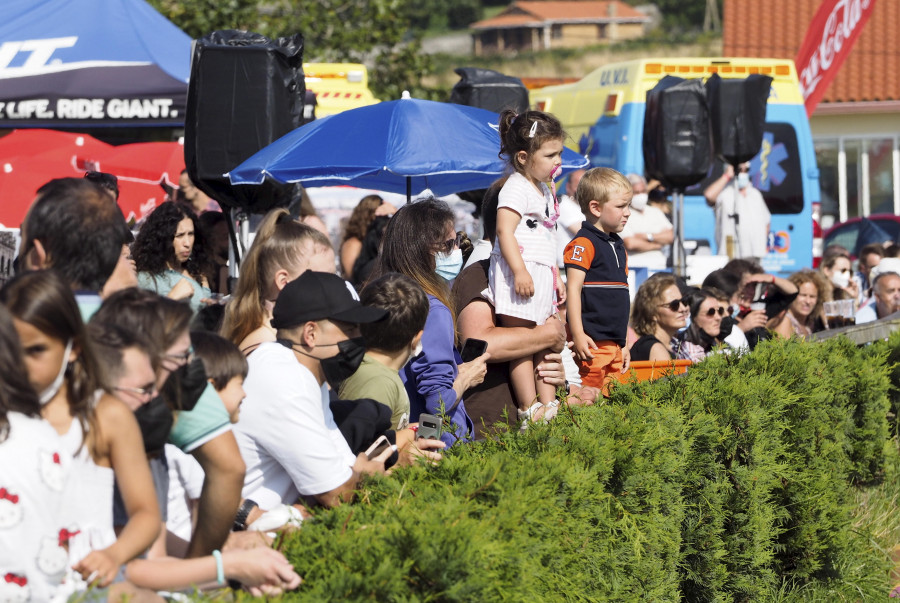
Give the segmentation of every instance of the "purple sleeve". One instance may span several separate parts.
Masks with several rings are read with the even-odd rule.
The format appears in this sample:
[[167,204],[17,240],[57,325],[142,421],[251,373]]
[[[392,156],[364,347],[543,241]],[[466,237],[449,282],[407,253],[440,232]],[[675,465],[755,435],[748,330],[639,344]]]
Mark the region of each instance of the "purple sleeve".
[[424,397],[426,410],[431,414],[438,414],[442,403],[446,412],[456,401],[456,395],[453,384],[458,372],[455,355],[453,322],[448,308],[439,302],[432,301],[422,336],[422,353],[412,361],[412,369],[415,376],[417,392]]
[[449,446],[466,437],[472,430],[471,420],[466,413],[464,405],[461,401],[453,411],[449,412],[458,400],[452,385],[458,373],[457,363],[459,359],[455,349],[455,331],[450,310],[436,298],[429,296],[430,307],[422,338],[422,353],[413,359],[405,368],[405,375],[411,403],[411,420],[415,421],[421,411],[440,416],[442,408],[456,426],[453,433],[443,433],[442,438]]

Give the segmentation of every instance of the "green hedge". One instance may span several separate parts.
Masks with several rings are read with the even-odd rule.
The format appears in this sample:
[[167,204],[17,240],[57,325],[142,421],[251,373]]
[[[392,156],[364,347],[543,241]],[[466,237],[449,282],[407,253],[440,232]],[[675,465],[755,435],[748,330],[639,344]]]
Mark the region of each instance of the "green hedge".
[[809,596],[821,585],[830,593],[851,598],[885,595],[888,558],[869,545],[870,534],[852,524],[855,485],[876,483],[883,477],[891,404],[900,401],[888,359],[900,346],[900,336],[860,349],[841,337],[815,344],[792,341],[768,342],[744,357],[714,356],[691,368],[686,376],[617,387],[607,404],[564,412],[549,425],[531,428],[523,435],[501,432],[487,442],[453,451],[438,465],[397,470],[392,477],[368,480],[356,503],[333,510],[318,510],[299,532],[285,539],[284,550],[306,581],[288,600],[467,601],[674,601],[757,601]]

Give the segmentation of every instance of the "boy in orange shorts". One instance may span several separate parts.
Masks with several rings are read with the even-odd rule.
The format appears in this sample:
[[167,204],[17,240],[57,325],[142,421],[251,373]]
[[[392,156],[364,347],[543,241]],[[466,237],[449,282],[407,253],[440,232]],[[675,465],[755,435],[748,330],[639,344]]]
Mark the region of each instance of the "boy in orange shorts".
[[631,183],[620,173],[610,168],[592,168],[584,174],[577,188],[575,198],[586,218],[576,236],[566,247],[564,256],[567,278],[567,319],[583,385],[601,388],[604,395],[608,395],[608,387],[616,372],[626,373],[630,362],[629,352],[625,347],[630,307],[628,283],[627,253],[620,235],[630,215],[630,204],[633,193]]

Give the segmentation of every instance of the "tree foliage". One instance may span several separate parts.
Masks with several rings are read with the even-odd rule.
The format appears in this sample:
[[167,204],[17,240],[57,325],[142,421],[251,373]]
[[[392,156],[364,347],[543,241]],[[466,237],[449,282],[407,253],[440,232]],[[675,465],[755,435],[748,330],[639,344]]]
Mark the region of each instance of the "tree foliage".
[[359,62],[373,66],[370,86],[376,95],[383,99],[396,99],[404,89],[410,90],[414,96],[427,97],[430,93],[419,86],[420,78],[433,70],[429,56],[421,52],[421,35],[412,33],[410,26],[410,16],[417,4],[416,0],[320,0],[316,2],[298,3],[287,0],[149,0],[153,6],[194,39],[219,29],[244,29],[258,32],[271,38],[302,33],[304,37],[304,60],[308,62]]

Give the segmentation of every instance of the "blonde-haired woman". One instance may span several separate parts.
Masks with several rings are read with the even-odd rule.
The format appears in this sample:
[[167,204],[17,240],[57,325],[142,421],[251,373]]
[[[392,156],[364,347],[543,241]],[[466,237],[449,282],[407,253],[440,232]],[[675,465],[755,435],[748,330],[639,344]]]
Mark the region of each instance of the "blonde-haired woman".
[[260,225],[253,243],[241,266],[241,273],[231,300],[226,308],[224,321],[221,331],[222,335],[236,344],[246,356],[263,342],[276,340],[275,331],[270,324],[274,304],[283,287],[307,270],[335,272],[334,251],[327,237],[315,229],[292,218],[286,209],[276,209],[269,212]]

